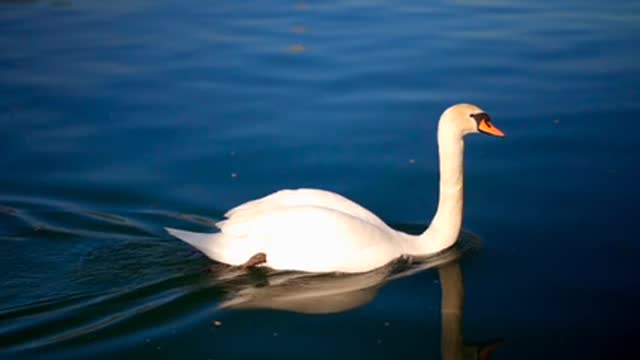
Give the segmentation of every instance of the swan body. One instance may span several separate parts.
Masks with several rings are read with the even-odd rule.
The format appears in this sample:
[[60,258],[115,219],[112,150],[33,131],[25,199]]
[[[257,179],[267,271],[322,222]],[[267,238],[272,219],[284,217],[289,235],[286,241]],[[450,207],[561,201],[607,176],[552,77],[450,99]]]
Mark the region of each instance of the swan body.
[[170,234],[190,244],[212,259],[231,265],[242,265],[258,253],[266,255],[266,266],[276,269],[316,272],[363,272],[378,268],[402,255],[427,255],[439,252],[453,245],[458,238],[462,222],[464,136],[469,133],[482,132],[496,136],[504,136],[501,131],[494,127],[486,113],[474,105],[460,104],[448,108],[441,116],[438,127],[438,140],[440,160],[440,192],[438,208],[429,228],[422,235],[411,235],[392,229],[378,217],[363,207],[336,193],[315,189],[282,190],[262,198],[244,203],[228,211],[225,215],[226,219],[215,224],[221,231],[207,234],[167,228]]

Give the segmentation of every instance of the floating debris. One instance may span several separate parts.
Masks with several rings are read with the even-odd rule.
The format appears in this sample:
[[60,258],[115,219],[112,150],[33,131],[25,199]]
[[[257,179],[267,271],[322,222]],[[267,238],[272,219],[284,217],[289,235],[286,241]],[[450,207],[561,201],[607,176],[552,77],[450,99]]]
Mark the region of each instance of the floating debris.
[[288,47],[288,51],[291,53],[297,54],[302,53],[306,50],[305,49],[304,45],[300,44],[293,44],[295,45],[291,45]]
[[232,173],[230,174],[231,178],[237,178],[238,176],[238,174],[236,173]]
[[306,32],[306,28],[305,27],[301,25],[296,25],[298,26],[294,26],[291,28],[291,32],[297,34],[302,34]]
[[216,320],[212,322],[212,325],[216,327],[220,327],[224,324],[220,321]]
[[415,164],[416,160],[414,159],[410,159],[407,161],[411,164]]
[[389,327],[390,326],[390,322],[386,321],[385,320],[384,325],[385,327]]
[[301,2],[294,5],[295,10],[301,11],[305,11],[309,9],[309,5],[305,3]]

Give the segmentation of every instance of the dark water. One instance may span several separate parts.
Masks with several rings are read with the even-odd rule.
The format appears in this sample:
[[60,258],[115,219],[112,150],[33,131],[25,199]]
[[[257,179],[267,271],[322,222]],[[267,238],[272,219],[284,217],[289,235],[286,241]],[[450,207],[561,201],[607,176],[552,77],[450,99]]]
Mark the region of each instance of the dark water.
[[[493,359],[637,358],[639,289],[637,227],[640,88],[640,4],[628,1],[347,1],[4,1],[0,8],[0,358],[79,358],[297,359],[409,357],[415,359],[460,358],[455,347],[501,339]],[[426,270],[383,284],[391,274],[404,274],[415,265],[402,264],[354,279],[318,275],[302,280],[291,274],[201,272],[212,263],[163,231],[164,225],[206,231],[231,206],[282,188],[317,187],[338,192],[366,206],[394,227],[415,233],[422,230],[434,212],[437,199],[436,120],[443,109],[459,101],[481,105],[508,136],[502,140],[478,136],[467,140],[465,226],[483,240],[461,255],[462,281],[456,264]],[[291,306],[313,312],[336,311],[323,315],[264,309],[243,310],[219,308],[228,298],[248,293],[258,300],[285,298],[315,287],[334,290],[333,298]],[[444,306],[459,299],[464,284],[464,312]]]

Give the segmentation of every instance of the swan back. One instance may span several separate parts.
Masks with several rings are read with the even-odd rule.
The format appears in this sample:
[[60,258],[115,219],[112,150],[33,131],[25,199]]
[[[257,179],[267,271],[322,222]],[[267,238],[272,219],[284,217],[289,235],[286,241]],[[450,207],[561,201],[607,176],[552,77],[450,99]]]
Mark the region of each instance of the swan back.
[[[381,219],[368,210],[354,202],[338,194],[323,190],[302,188],[300,189],[291,189],[281,190],[262,198],[247,202],[229,210],[224,216],[229,219],[236,219],[249,218],[261,213],[283,208],[288,208],[304,206],[308,206],[319,207],[336,210],[362,220],[370,223],[375,226],[384,227],[388,226]],[[223,227],[227,220],[217,223],[217,227]]]

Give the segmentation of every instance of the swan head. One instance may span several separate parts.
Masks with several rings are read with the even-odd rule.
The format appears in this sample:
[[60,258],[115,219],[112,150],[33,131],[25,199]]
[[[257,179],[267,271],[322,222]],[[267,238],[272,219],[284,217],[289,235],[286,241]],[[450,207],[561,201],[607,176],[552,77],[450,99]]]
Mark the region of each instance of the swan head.
[[481,133],[498,137],[504,137],[505,135],[502,131],[493,125],[490,116],[480,108],[471,104],[458,104],[450,107],[443,112],[439,126],[439,131],[447,130],[457,132],[462,137],[468,134]]

